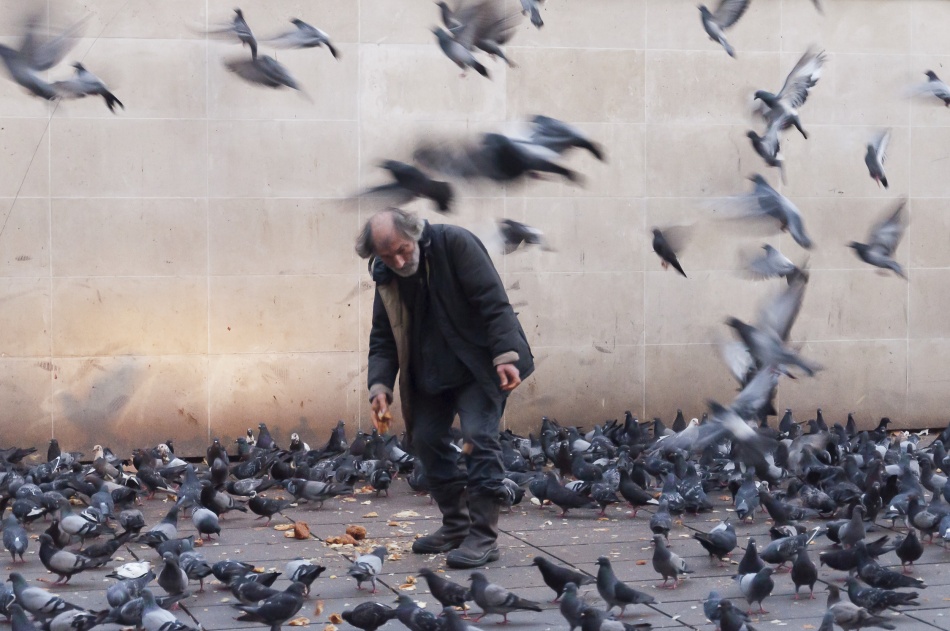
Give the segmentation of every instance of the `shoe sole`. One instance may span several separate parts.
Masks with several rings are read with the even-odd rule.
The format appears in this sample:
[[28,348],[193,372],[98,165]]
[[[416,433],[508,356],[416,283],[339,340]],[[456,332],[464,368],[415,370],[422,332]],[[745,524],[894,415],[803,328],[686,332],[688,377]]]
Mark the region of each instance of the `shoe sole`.
[[447,566],[454,569],[470,569],[480,567],[490,562],[497,561],[500,557],[500,551],[496,549],[491,551],[483,557],[479,559],[473,559],[469,558],[461,559],[455,559],[448,557],[446,561]]

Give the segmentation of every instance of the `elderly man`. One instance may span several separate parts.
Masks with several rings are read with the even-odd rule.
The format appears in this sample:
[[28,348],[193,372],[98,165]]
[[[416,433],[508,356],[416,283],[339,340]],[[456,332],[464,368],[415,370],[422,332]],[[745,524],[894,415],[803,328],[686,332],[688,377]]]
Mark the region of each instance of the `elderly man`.
[[[447,565],[457,568],[476,568],[500,557],[496,543],[503,471],[498,432],[507,397],[535,368],[529,346],[486,249],[476,236],[461,227],[430,224],[400,209],[388,209],[369,218],[357,240],[356,252],[368,259],[376,287],[369,347],[368,384],[375,426],[384,431],[398,372],[402,411],[411,451],[420,459],[443,517],[440,529],[413,542],[413,552],[424,554],[448,552]],[[450,444],[450,431],[455,415],[460,418],[465,470],[460,470],[458,453]]]

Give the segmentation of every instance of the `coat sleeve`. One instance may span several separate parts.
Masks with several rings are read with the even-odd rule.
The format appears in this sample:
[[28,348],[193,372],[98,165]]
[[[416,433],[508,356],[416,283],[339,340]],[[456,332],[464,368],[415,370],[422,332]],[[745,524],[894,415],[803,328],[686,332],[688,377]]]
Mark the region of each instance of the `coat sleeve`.
[[386,392],[391,403],[393,396],[393,390],[399,366],[396,344],[389,318],[377,289],[374,299],[372,324],[369,343],[368,368],[368,384],[371,400],[381,392]]
[[486,324],[489,348],[495,365],[502,363],[515,363],[519,358],[518,350],[523,346],[520,325],[510,303],[502,282],[486,249],[476,236],[467,231],[454,231],[447,236],[447,245],[456,275],[471,306],[481,314]]

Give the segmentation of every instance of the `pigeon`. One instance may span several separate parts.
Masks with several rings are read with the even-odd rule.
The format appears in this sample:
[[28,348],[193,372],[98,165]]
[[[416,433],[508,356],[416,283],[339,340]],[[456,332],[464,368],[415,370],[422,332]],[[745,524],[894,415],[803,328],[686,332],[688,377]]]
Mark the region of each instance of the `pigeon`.
[[755,631],[755,628],[747,624],[748,617],[746,613],[735,607],[729,599],[720,599],[718,607],[719,628],[723,631]]
[[39,555],[43,566],[58,577],[54,584],[68,583],[72,576],[92,567],[94,563],[91,559],[66,550],[55,548],[52,538],[49,534],[43,533],[39,535],[40,546]]
[[402,624],[412,631],[440,631],[442,627],[441,623],[435,615],[418,606],[409,596],[403,594],[398,596],[397,601],[396,616]]
[[504,254],[510,254],[519,248],[522,244],[531,245],[539,245],[546,250],[550,250],[542,232],[536,228],[527,225],[510,219],[501,219],[498,223],[498,227],[502,237],[504,250]]
[[655,226],[652,230],[653,237],[652,246],[655,253],[660,257],[662,268],[667,269],[670,265],[685,278],[688,278],[677,258],[677,247],[672,244],[670,240],[673,236],[672,231],[668,229],[669,238],[665,233]]
[[905,230],[907,221],[904,209],[907,199],[902,199],[894,210],[872,227],[867,244],[852,241],[848,247],[854,249],[856,254],[862,261],[879,268],[893,270],[899,277],[907,279],[901,266],[892,258]]
[[485,178],[499,183],[514,182],[526,176],[539,176],[544,173],[559,175],[572,182],[580,181],[580,175],[556,162],[558,154],[550,149],[521,138],[515,138],[497,133],[486,133],[475,143],[459,143],[426,141],[419,144],[413,154],[413,159],[423,167],[452,176],[470,180]]
[[252,60],[258,59],[258,48],[257,41],[244,17],[242,10],[236,7],[234,10],[235,15],[230,25],[226,27],[212,31],[208,34],[230,38],[234,37],[244,45],[250,48]]
[[519,597],[503,587],[489,582],[482,572],[471,572],[470,579],[472,586],[471,591],[474,602],[482,609],[482,613],[475,620],[476,622],[486,615],[491,614],[503,614],[503,621],[507,624],[507,615],[512,612],[522,610],[541,612],[542,610],[539,604]]
[[522,13],[529,16],[531,23],[538,29],[542,28],[544,24],[540,14],[540,4],[544,0],[521,0]]
[[818,578],[818,569],[808,555],[807,544],[799,548],[792,566],[791,573],[792,580],[795,585],[795,594],[794,599],[798,600],[799,596],[798,594],[800,586],[807,585],[810,590],[810,599],[814,599],[814,585]]
[[919,92],[934,96],[943,101],[945,107],[950,107],[950,87],[935,74],[931,69],[925,73],[929,81],[919,88]]
[[857,568],[858,576],[870,586],[885,589],[892,589],[906,587],[925,588],[926,586],[923,580],[890,570],[879,565],[869,554],[867,544],[863,540],[856,545]]
[[385,546],[378,546],[369,554],[364,554],[357,557],[348,570],[348,574],[357,580],[357,589],[360,590],[362,582],[371,581],[373,588],[372,593],[376,593],[376,577],[381,570],[387,554],[387,550]]
[[306,587],[301,583],[293,581],[284,591],[275,593],[256,605],[232,605],[244,613],[236,620],[262,623],[270,626],[270,631],[279,631],[282,625],[296,615],[303,605],[303,594]]
[[279,514],[283,515],[282,511],[289,506],[292,502],[288,500],[279,500],[266,498],[255,493],[251,497],[246,506],[255,514],[258,515],[258,519],[267,518],[266,526],[268,525],[275,514]]
[[827,59],[825,52],[810,48],[801,57],[787,77],[782,88],[777,95],[761,90],[755,92],[754,99],[760,101],[764,107],[766,119],[770,130],[774,128],[777,133],[793,125],[807,140],[808,135],[803,129],[797,110],[806,102],[811,88],[815,86],[821,75],[823,66]]
[[61,98],[81,98],[91,95],[101,95],[111,113],[115,113],[116,104],[124,110],[124,105],[106,86],[99,78],[89,71],[79,61],[72,64],[76,75],[69,80],[53,82],[52,87]]
[[756,279],[764,279],[780,277],[789,277],[801,273],[801,269],[777,249],[769,244],[764,244],[762,248],[764,254],[751,258],[746,262],[745,266],[749,275]]
[[547,499],[553,504],[559,507],[562,511],[559,517],[565,517],[570,509],[590,508],[594,509],[600,506],[592,499],[568,488],[559,483],[554,472],[549,470],[546,475],[547,481],[545,490]]
[[559,611],[568,623],[569,627],[569,631],[573,631],[582,625],[581,615],[588,607],[578,595],[578,588],[576,584],[572,583],[566,583],[560,600]]
[[906,566],[911,565],[923,555],[923,547],[915,529],[909,528],[906,536],[895,541],[895,552],[901,562],[902,569],[906,573],[910,573]]
[[841,601],[839,589],[834,585],[828,584],[828,591],[829,595],[827,600],[828,612],[832,614],[835,624],[846,630],[857,629],[865,627],[875,627],[892,630],[896,628],[882,617],[872,614],[868,610],[853,603]]
[[749,216],[770,217],[778,222],[782,230],[787,230],[792,237],[802,248],[811,249],[812,243],[805,230],[800,211],[792,202],[778,192],[759,174],[755,174],[749,178],[755,185],[753,193],[746,197]]
[[[77,42],[81,29],[81,22],[74,25],[52,37],[44,36],[38,26],[39,16],[36,14],[29,17],[24,26],[23,36],[19,51],[0,44],[0,57],[11,79],[32,94],[51,101],[60,96],[59,92],[42,77],[43,73],[61,62]],[[55,461],[60,455],[56,454],[47,461]],[[25,456],[19,455],[20,460]]]
[[351,610],[346,610],[341,613],[342,619],[351,625],[364,631],[374,631],[396,617],[397,610],[380,603],[370,601],[361,603]]
[[179,557],[179,565],[189,579],[190,580],[199,580],[199,586],[198,593],[204,593],[203,580],[212,574],[211,567],[200,553],[193,550],[183,552]]
[[19,555],[20,562],[24,562],[23,555],[26,551],[28,547],[29,539],[27,532],[20,524],[16,517],[11,515],[3,519],[3,533],[2,538],[4,547],[11,553],[12,560],[15,564]]
[[723,521],[706,533],[696,532],[692,535],[702,546],[709,554],[710,559],[715,556],[719,559],[721,568],[724,558],[730,554],[737,546],[737,539],[734,527],[727,521]]
[[779,133],[777,126],[769,126],[761,136],[752,130],[747,131],[745,135],[749,138],[755,152],[762,158],[769,167],[778,168],[783,183],[786,183],[786,176],[784,168],[784,157],[781,151]]
[[339,52],[332,44],[327,33],[299,19],[295,18],[290,21],[296,28],[269,40],[272,45],[279,48],[314,48],[322,46],[326,46],[334,58],[339,58]]
[[854,604],[864,608],[873,614],[878,614],[889,608],[901,606],[920,606],[917,600],[918,592],[904,592],[863,586],[853,577],[849,577],[846,581],[849,598]]
[[888,182],[884,168],[884,163],[886,159],[886,152],[890,137],[890,130],[888,129],[877,134],[867,145],[867,150],[865,158],[865,162],[871,178],[886,189],[888,188]]
[[228,69],[249,83],[277,89],[286,87],[303,92],[299,84],[286,68],[272,56],[262,55],[249,60],[241,59],[228,60],[225,65]]
[[213,533],[220,535],[221,529],[219,523],[218,517],[213,511],[203,507],[196,507],[192,513],[192,521],[197,531],[202,539],[206,536],[210,542]]
[[838,541],[845,547],[849,548],[854,546],[857,542],[866,538],[866,530],[864,524],[864,516],[866,511],[863,505],[858,504],[854,509],[850,520],[838,529]]
[[15,602],[8,606],[8,613],[10,618],[12,631],[37,631],[37,626],[27,617],[23,608]]
[[702,24],[707,34],[711,40],[720,44],[731,57],[735,58],[735,50],[726,39],[724,31],[734,25],[742,16],[748,8],[751,0],[720,0],[715,12],[711,12],[705,5],[699,5]]
[[546,585],[555,591],[556,596],[552,602],[556,602],[562,597],[565,587],[568,583],[572,583],[576,586],[580,586],[596,583],[595,578],[572,569],[559,566],[546,558],[541,556],[535,556],[531,564],[537,566]]
[[[660,587],[675,589],[678,585],[680,576],[694,572],[688,568],[686,562],[680,557],[668,549],[663,536],[656,533],[653,537],[654,548],[653,561],[653,567],[665,580]],[[667,585],[669,578],[673,578],[673,584],[671,588]]]
[[648,631],[653,628],[651,623],[641,623],[631,624],[612,619],[605,613],[596,608],[588,607],[581,612],[581,631]]
[[655,534],[663,535],[668,541],[669,537],[669,533],[672,528],[673,523],[672,516],[669,511],[668,501],[664,499],[660,501],[657,511],[651,517],[649,524],[651,531]]
[[759,614],[768,613],[762,606],[763,601],[769,596],[774,588],[774,582],[772,578],[773,568],[769,567],[765,567],[754,574],[744,574],[736,576],[740,589],[745,597],[750,606],[750,614],[752,613],[751,606],[754,603],[759,603]]
[[177,537],[178,507],[177,504],[171,507],[163,519],[157,524],[153,526],[136,540],[139,543],[144,543],[150,545],[154,545]]
[[178,557],[173,553],[169,551],[163,553],[162,557],[164,561],[164,565],[158,575],[157,581],[159,586],[170,596],[174,596],[186,593],[188,586],[189,580],[185,571],[180,567]]
[[418,575],[424,578],[433,597],[441,604],[443,608],[454,607],[464,607],[466,601],[472,600],[472,596],[469,588],[444,578],[440,576],[428,568],[422,568],[418,571]]
[[599,144],[593,141],[577,128],[563,121],[545,115],[535,115],[530,121],[530,128],[529,139],[531,143],[544,147],[561,155],[571,148],[587,149],[597,160],[604,161],[603,151]]
[[451,34],[440,27],[436,27],[431,30],[436,37],[439,45],[444,54],[454,63],[463,70],[463,77],[468,67],[473,69],[479,74],[487,78],[490,78],[487,68],[477,60],[471,51],[454,38]]
[[597,562],[599,566],[596,582],[598,592],[603,600],[607,603],[608,613],[613,607],[617,606],[621,607],[620,616],[624,613],[626,606],[633,604],[651,604],[656,601],[652,596],[634,589],[619,581],[613,572],[610,561],[607,557],[599,557]]
[[374,195],[385,194],[395,196],[394,203],[400,205],[420,197],[432,200],[439,212],[445,213],[450,211],[454,196],[453,188],[446,182],[434,180],[416,167],[396,160],[385,160],[378,166],[390,172],[394,182],[373,187],[366,190],[362,195]]
[[65,610],[78,608],[60,597],[53,594],[48,591],[38,587],[29,586],[21,573],[14,572],[10,574],[9,579],[16,597],[16,601],[27,611],[34,615],[40,615],[48,617],[58,614]]
[[293,582],[302,582],[305,586],[305,595],[309,595],[312,583],[328,568],[321,565],[312,563],[302,559],[296,559],[287,563],[284,574],[287,578]]

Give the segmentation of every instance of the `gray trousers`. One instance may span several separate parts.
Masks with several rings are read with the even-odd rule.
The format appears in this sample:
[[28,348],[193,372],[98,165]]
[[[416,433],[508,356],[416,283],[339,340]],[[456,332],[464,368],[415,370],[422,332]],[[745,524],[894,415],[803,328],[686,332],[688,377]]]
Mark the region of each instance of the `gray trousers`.
[[[503,464],[498,436],[500,419],[508,396],[500,391],[496,396],[491,396],[476,381],[433,395],[417,391],[412,392],[412,446],[416,456],[422,461],[431,488],[438,489],[464,484],[471,495],[498,495],[504,475]],[[450,445],[450,430],[457,414],[460,420],[465,470],[460,469],[460,459],[457,450]]]

